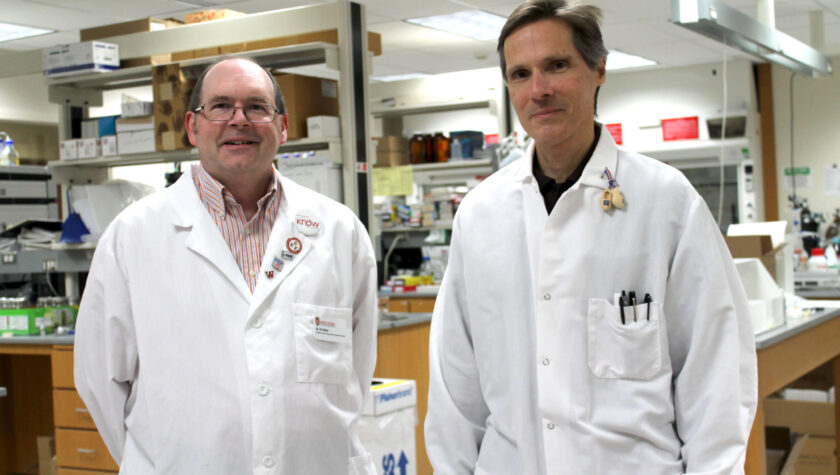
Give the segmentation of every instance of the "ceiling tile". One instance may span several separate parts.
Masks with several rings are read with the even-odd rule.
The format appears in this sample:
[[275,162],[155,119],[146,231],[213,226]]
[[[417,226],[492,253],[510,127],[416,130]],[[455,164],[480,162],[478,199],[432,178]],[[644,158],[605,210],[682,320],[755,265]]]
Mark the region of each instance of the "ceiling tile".
[[457,12],[471,9],[469,7],[457,4],[444,0],[425,0],[421,1],[411,0],[357,0],[367,6],[367,10],[374,13],[379,16],[383,16],[396,20],[401,20],[409,18],[422,17]]

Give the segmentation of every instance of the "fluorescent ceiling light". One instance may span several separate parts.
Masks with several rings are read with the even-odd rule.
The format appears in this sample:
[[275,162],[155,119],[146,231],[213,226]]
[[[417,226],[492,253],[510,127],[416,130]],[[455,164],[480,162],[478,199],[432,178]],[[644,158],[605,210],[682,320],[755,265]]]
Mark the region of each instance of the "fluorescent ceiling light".
[[646,66],[653,66],[659,63],[656,62],[643,57],[630,54],[615,50],[609,50],[609,53],[607,57],[606,70],[614,71],[623,69],[636,68]]
[[32,27],[3,22],[0,22],[0,42],[8,41],[42,35],[55,32],[55,30]]
[[450,14],[408,19],[405,20],[406,22],[450,33],[468,37],[479,40],[497,40],[503,26],[507,19],[504,17],[479,10],[470,10]]
[[382,82],[388,82],[404,80],[420,78],[429,76],[429,74],[423,73],[405,73],[403,74],[399,74],[384,76],[371,76],[369,79]]

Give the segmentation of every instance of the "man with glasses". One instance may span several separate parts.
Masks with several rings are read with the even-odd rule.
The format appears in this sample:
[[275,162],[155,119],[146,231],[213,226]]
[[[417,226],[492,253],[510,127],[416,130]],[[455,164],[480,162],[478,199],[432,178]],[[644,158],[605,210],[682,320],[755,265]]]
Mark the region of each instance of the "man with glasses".
[[114,458],[127,474],[354,473],[374,474],[374,466],[354,431],[374,368],[376,327],[375,262],[367,232],[349,209],[280,176],[272,164],[278,147],[286,140],[287,118],[282,93],[270,74],[250,59],[233,57],[208,66],[196,84],[185,120],[190,142],[198,148],[200,160],[171,187],[128,207],[113,221],[98,243],[79,311],[75,350],[75,384]]

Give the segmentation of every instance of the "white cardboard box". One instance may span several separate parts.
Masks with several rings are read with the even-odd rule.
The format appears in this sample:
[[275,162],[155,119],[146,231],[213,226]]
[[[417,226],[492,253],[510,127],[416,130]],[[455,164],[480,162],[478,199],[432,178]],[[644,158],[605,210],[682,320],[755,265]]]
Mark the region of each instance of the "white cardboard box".
[[155,145],[155,135],[153,129],[143,129],[135,131],[117,132],[117,146],[119,155],[138,153],[154,152],[156,150]]
[[784,292],[771,277],[759,259],[755,258],[740,258],[734,260],[747,296],[750,314],[754,333],[758,334],[784,324],[785,320]]
[[63,76],[93,72],[105,72],[119,69],[119,45],[98,41],[86,42],[57,46],[43,50],[43,74],[50,77]]
[[793,246],[792,240],[788,239],[792,232],[790,224],[786,221],[775,221],[771,222],[766,222],[731,224],[728,228],[726,236],[770,235],[775,255],[775,280],[780,287],[790,293],[794,293]]
[[338,117],[332,116],[325,116],[312,116],[307,118],[307,138],[327,138],[340,137],[340,122]]
[[78,158],[78,152],[77,139],[70,139],[68,140],[61,140],[59,143],[59,154],[61,160],[74,160]]
[[381,415],[393,411],[409,407],[416,406],[417,402],[416,386],[415,381],[411,380],[388,379],[376,378],[372,383],[370,391],[370,397],[367,398],[362,412],[363,415]]
[[115,121],[115,130],[118,134],[122,132],[130,132],[144,130],[154,130],[154,118],[151,114],[146,116],[126,117],[121,117]]
[[100,137],[101,151],[101,156],[114,156],[118,154],[117,141],[116,135],[108,135]]
[[95,158],[101,156],[101,147],[100,140],[96,138],[77,139],[78,154],[78,158]]
[[149,101],[129,101],[121,103],[121,116],[125,118],[141,116],[149,116],[153,114],[153,102]]

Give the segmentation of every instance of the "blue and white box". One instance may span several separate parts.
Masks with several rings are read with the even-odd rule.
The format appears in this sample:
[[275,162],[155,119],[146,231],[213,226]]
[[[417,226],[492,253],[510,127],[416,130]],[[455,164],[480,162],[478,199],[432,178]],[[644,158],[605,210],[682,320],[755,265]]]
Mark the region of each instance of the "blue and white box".
[[43,75],[49,77],[55,77],[97,72],[105,72],[119,69],[119,45],[97,41],[89,41],[74,44],[57,46],[43,50]]
[[415,433],[417,422],[417,393],[415,380],[408,380],[375,378],[372,382],[369,395],[366,400],[358,427],[359,436],[364,447],[370,454],[377,469],[377,474],[382,475],[398,474],[417,475],[417,464],[415,440]]

